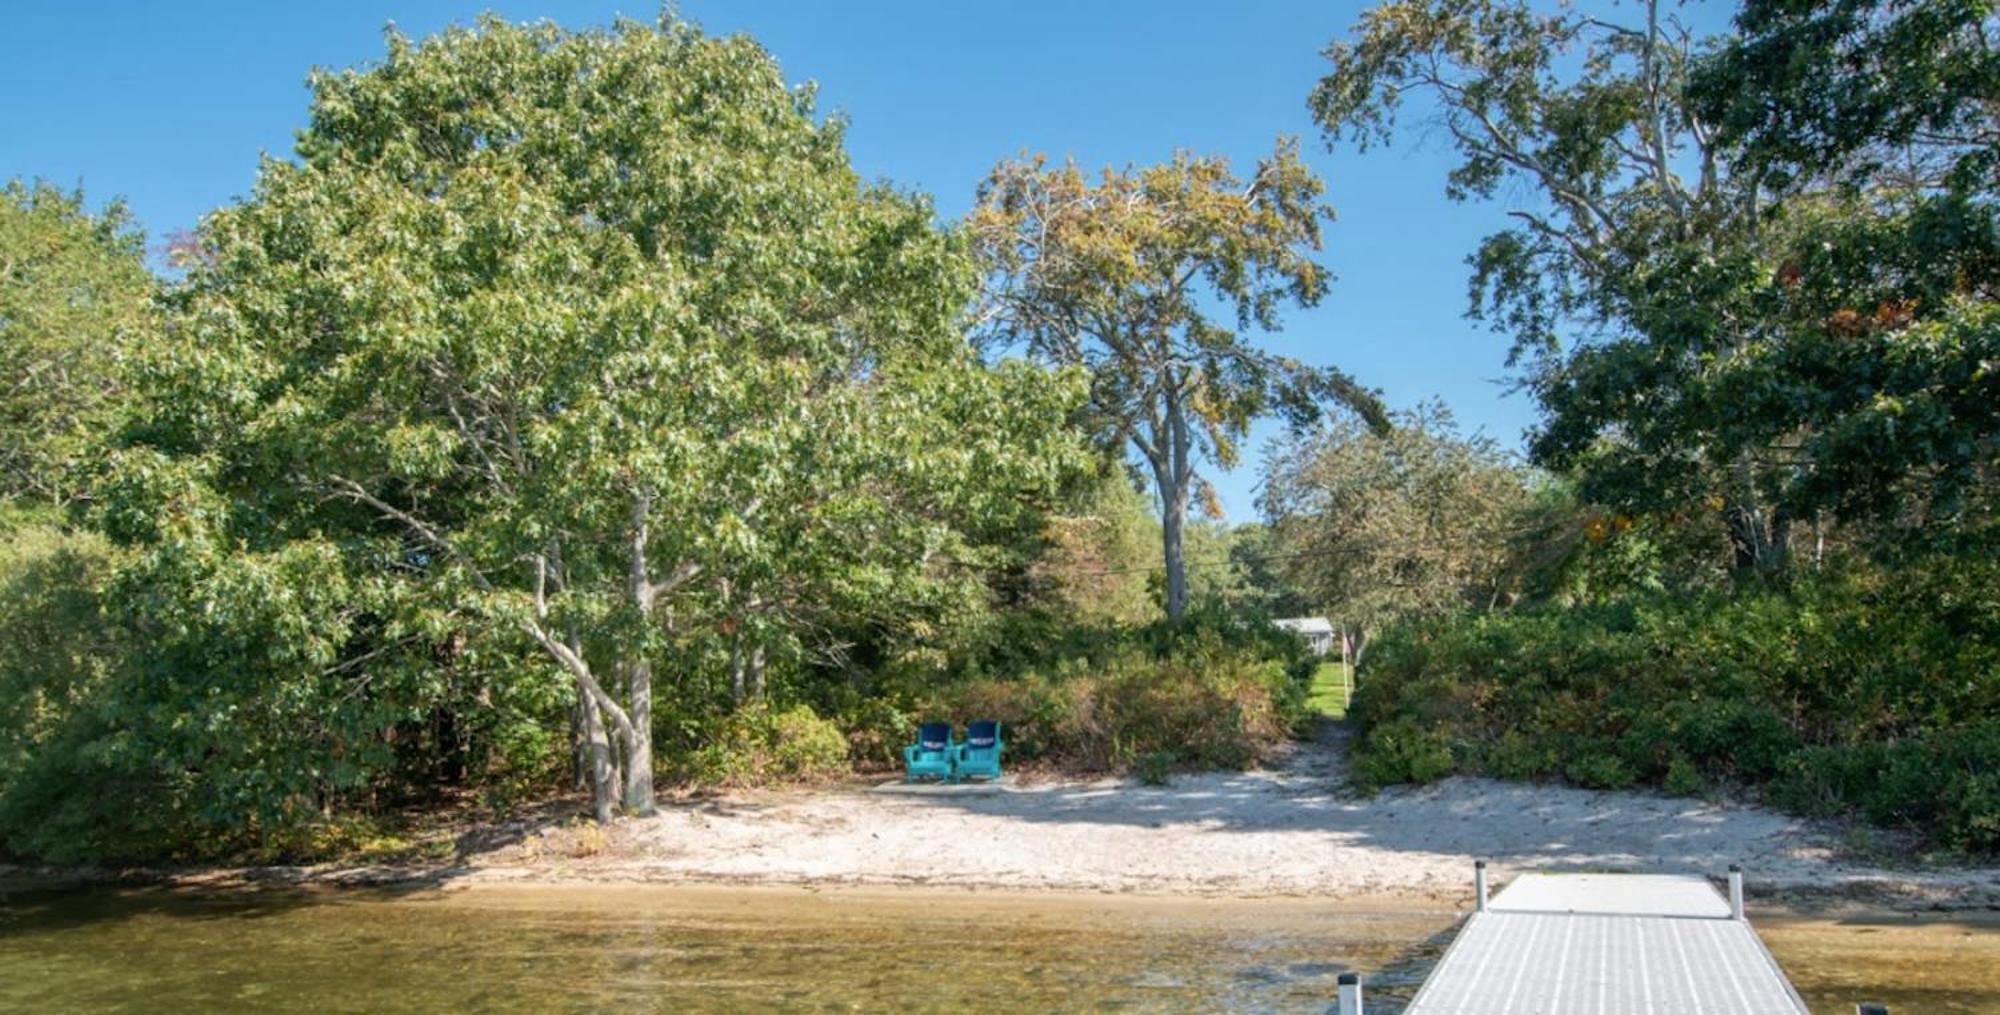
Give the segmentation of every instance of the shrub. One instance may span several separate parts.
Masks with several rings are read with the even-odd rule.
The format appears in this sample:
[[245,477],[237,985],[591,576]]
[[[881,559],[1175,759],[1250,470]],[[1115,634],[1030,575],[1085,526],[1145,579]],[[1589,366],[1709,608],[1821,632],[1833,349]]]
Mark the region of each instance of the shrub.
[[716,785],[756,785],[779,781],[825,779],[848,772],[849,739],[837,723],[823,718],[803,704],[778,711],[761,702],[753,702],[727,717],[709,741],[688,754],[680,764],[680,775],[694,782]]
[[1366,788],[1404,782],[1422,783],[1436,780],[1452,773],[1456,768],[1450,744],[1444,731],[1407,720],[1395,720],[1369,728],[1364,738],[1363,747],[1355,756],[1352,771],[1357,782]]
[[1154,750],[1141,755],[1136,761],[1133,767],[1134,773],[1141,783],[1148,786],[1163,786],[1167,784],[1172,772],[1180,760],[1177,753],[1171,750]]
[[1766,791],[1771,802],[1808,814],[1855,814],[1872,821],[1922,830],[1943,846],[1978,851],[2000,850],[2000,616],[2000,562],[1959,557],[1917,562],[1895,571],[1865,569],[1797,579],[1788,586],[1675,597],[1654,593],[1596,606],[1464,615],[1391,630],[1378,639],[1349,713],[1361,727],[1353,767],[1367,783],[1420,782],[1461,770],[1511,778],[1563,777],[1584,786],[1615,788],[1647,783],[1684,795],[1727,783]]
[[1197,614],[1182,622],[1090,636],[1077,630],[1050,640],[1041,656],[1031,659],[1012,647],[1003,667],[981,659],[966,667],[974,676],[937,687],[917,699],[916,715],[954,720],[995,719],[1006,725],[1009,757],[1026,762],[1041,761],[1074,771],[1146,771],[1162,767],[1157,757],[1172,754],[1171,767],[1242,769],[1308,721],[1306,698],[1315,661],[1294,639],[1257,622],[1216,614]]

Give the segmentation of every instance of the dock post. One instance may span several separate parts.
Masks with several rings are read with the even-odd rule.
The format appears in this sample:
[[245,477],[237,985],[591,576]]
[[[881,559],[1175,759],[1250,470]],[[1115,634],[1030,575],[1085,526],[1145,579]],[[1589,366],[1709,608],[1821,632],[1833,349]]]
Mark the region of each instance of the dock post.
[[1733,919],[1740,921],[1745,919],[1742,868],[1738,865],[1732,864],[1728,869],[1729,899],[1730,912]]
[[1475,878],[1476,912],[1486,912],[1488,905],[1488,890],[1486,870],[1486,862],[1478,859],[1475,863]]
[[1338,975],[1338,1015],[1363,1015],[1362,987],[1360,973],[1348,972]]
[[1861,1003],[1856,1006],[1857,1015],[1890,1015],[1890,1010],[1888,1006],[1876,1003]]

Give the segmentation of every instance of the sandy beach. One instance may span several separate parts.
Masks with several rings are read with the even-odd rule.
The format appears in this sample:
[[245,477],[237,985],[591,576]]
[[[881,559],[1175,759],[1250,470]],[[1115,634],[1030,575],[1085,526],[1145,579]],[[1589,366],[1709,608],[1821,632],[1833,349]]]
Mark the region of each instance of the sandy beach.
[[[1416,896],[1458,906],[1470,899],[1472,861],[1486,858],[1499,878],[1530,869],[1723,873],[1731,862],[1745,866],[1755,895],[1791,899],[1819,895],[1893,902],[1921,908],[1980,908],[2000,905],[2000,867],[1897,867],[1854,857],[1839,828],[1748,805],[1466,778],[1363,796],[1347,787],[1338,736],[1328,736],[1266,771],[1182,775],[1160,788],[1122,781],[1025,780],[1001,786],[912,793],[885,791],[870,784],[748,792],[664,804],[656,817],[627,820],[608,830],[561,823],[518,821],[486,829],[438,876],[452,881],[623,880],[690,883],[956,887],[1181,895],[1363,897]],[[396,871],[335,868],[307,875],[339,879],[396,876]]]

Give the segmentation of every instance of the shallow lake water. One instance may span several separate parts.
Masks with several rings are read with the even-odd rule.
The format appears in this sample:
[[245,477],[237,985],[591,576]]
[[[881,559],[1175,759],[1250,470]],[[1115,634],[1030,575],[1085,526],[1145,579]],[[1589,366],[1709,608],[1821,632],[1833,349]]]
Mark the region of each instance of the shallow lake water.
[[[208,891],[0,886],[0,1009],[27,1011],[533,1011],[942,1010],[951,1008],[1324,1011],[1340,971],[1366,973],[1372,1012],[1392,1013],[1414,990],[1456,929],[1457,913],[1315,900],[1227,900],[875,890],[737,889],[608,885],[481,885],[458,890]],[[1850,1012],[1855,999],[1880,999],[1909,1012],[2000,1012],[2000,921],[1990,916],[1932,917],[1760,917],[1758,927],[1815,1010]]]

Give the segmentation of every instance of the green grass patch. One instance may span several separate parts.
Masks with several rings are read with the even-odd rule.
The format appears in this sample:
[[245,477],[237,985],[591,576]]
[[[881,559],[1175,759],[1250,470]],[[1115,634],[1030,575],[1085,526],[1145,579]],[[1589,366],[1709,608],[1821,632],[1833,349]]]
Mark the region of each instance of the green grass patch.
[[1308,709],[1332,719],[1339,719],[1345,716],[1349,693],[1349,680],[1346,667],[1338,661],[1320,662],[1311,682],[1307,703]]

